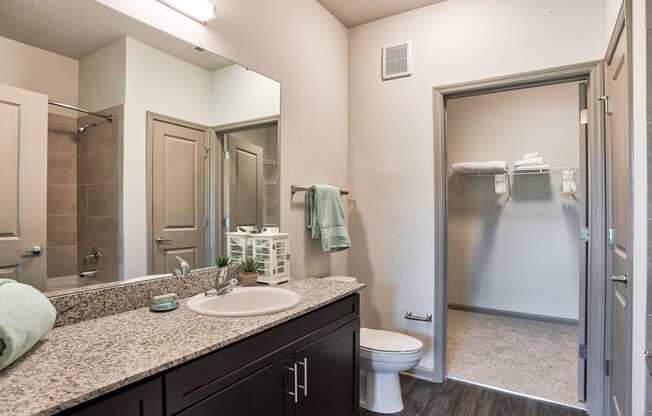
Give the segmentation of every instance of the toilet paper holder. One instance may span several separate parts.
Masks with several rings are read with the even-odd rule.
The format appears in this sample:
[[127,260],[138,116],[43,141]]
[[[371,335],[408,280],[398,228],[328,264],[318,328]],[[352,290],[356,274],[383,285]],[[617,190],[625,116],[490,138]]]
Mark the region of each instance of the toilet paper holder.
[[432,314],[427,314],[424,316],[415,315],[411,312],[407,311],[405,314],[405,319],[410,320],[425,322],[432,322]]

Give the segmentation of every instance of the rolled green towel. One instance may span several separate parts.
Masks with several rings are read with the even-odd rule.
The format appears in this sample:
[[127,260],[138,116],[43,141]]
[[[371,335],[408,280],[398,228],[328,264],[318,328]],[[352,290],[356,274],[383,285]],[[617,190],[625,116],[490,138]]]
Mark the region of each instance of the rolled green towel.
[[56,317],[56,311],[48,299],[38,290],[30,286],[8,279],[0,279],[0,370],[4,369],[24,354],[40,340],[47,335],[52,328]]

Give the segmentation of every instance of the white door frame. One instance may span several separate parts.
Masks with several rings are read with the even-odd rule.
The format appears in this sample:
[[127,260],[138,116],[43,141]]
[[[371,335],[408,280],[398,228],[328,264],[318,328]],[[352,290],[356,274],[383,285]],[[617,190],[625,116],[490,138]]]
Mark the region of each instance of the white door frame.
[[589,414],[601,414],[604,395],[604,374],[605,274],[606,231],[605,226],[605,183],[604,120],[598,98],[603,95],[603,69],[601,61],[597,61],[459,84],[433,87],[435,187],[434,191],[437,196],[435,203],[435,251],[434,255],[435,285],[434,297],[435,303],[433,332],[435,361],[433,375],[434,382],[443,382],[446,378],[447,308],[447,216],[448,204],[446,120],[446,101],[451,98],[551,84],[567,81],[588,81],[588,113],[589,127],[587,148],[589,193],[589,220],[591,230],[589,238],[587,296],[587,407]]

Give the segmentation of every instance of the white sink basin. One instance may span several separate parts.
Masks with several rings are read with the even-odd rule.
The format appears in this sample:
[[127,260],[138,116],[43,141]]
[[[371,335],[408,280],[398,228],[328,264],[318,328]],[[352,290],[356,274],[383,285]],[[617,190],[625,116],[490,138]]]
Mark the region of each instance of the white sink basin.
[[226,294],[218,296],[207,296],[202,293],[191,298],[187,301],[186,306],[195,313],[212,316],[233,317],[255,316],[280,312],[291,308],[297,305],[301,299],[300,295],[293,291],[287,289],[274,287],[258,287],[237,287],[230,292]]

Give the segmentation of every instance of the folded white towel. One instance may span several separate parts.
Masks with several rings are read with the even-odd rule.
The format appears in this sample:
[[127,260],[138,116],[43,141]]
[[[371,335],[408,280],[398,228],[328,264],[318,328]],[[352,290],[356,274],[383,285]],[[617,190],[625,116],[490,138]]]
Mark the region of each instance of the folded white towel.
[[452,166],[453,172],[463,174],[480,173],[503,173],[507,172],[507,165],[505,161],[487,161],[483,162],[464,162],[454,163]]
[[523,159],[528,159],[536,157],[538,157],[541,155],[537,152],[533,153],[527,153],[523,155]]
[[516,172],[530,172],[545,171],[543,172],[550,170],[550,165],[544,164],[537,164],[539,165],[534,165],[516,166],[514,170]]
[[525,158],[521,160],[516,161],[514,164],[515,167],[526,166],[535,165],[539,165],[543,164],[543,158],[541,157],[533,157],[529,158]]

